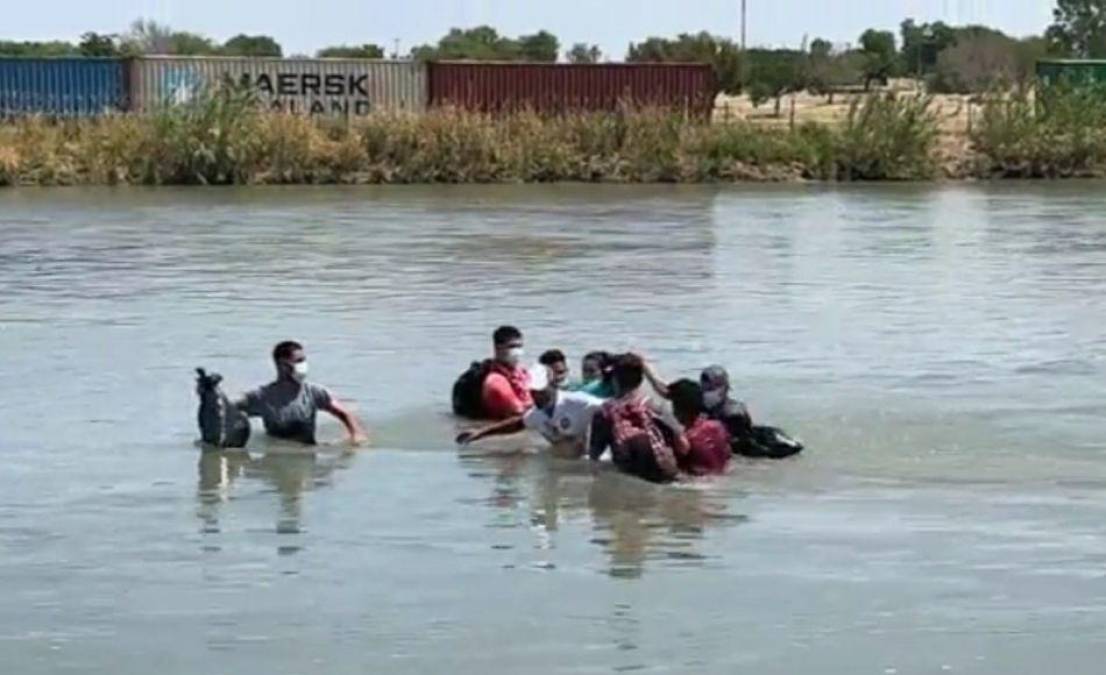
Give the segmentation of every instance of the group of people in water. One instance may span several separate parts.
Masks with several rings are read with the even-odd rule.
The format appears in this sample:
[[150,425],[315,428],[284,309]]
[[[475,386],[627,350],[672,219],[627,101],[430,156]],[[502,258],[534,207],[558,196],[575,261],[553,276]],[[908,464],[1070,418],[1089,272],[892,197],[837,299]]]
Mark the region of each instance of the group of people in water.
[[[523,365],[524,343],[522,332],[512,326],[502,326],[493,333],[494,357],[474,364],[458,378],[453,390],[453,412],[466,418],[491,420],[486,426],[459,434],[457,442],[465,445],[490,436],[514,433],[527,429],[537,432],[562,453],[599,461],[608,451],[614,465],[621,471],[654,482],[669,482],[683,475],[710,475],[724,472],[732,455],[781,458],[797,453],[803,446],[774,427],[755,427],[745,405],[732,397],[728,372],[719,365],[703,370],[697,382],[685,378],[668,384],[641,354],[588,353],[581,362],[581,379],[574,381],[564,353],[554,348],[542,354],[535,369]],[[659,398],[672,402],[670,409],[648,395],[647,383]]]
[[[613,464],[621,471],[654,482],[669,482],[683,476],[724,473],[732,455],[780,458],[800,452],[802,445],[777,429],[754,425],[745,406],[732,397],[727,370],[715,365],[703,370],[698,381],[683,379],[669,383],[639,354],[588,353],[581,362],[581,378],[574,380],[564,353],[555,349],[544,352],[534,368],[523,364],[524,342],[520,329],[504,325],[493,332],[493,358],[474,363],[459,377],[452,390],[453,412],[459,416],[485,422],[484,426],[462,432],[456,441],[463,446],[487,437],[531,430],[541,435],[562,455],[599,461],[608,451]],[[330,413],[344,426],[352,443],[360,444],[368,438],[363,424],[326,388],[307,381],[307,361],[304,346],[291,340],[277,344],[272,352],[277,378],[231,402],[218,388],[219,378],[199,371],[197,390],[200,396],[199,424],[205,443],[239,448],[248,440],[249,417],[260,417],[270,436],[314,445],[317,411]],[[647,383],[659,398],[671,402],[671,407],[659,403],[645,391]],[[244,435],[227,432],[234,429],[244,430]]]

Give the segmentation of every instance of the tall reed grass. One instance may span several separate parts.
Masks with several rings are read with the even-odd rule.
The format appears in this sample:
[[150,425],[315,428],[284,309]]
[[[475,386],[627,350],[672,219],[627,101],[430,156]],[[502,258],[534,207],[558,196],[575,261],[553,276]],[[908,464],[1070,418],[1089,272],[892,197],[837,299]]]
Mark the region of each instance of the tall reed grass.
[[851,180],[922,179],[933,176],[936,123],[927,99],[875,96],[853,107],[844,126],[803,125],[792,130],[764,128],[745,123],[710,124],[660,109],[544,116],[527,111],[498,117],[441,108],[420,114],[380,113],[348,121],[328,121],[261,112],[250,95],[227,87],[188,105],[140,115],[114,116],[74,121],[55,121],[31,118],[0,125],[0,184],[114,184],[457,183],[570,181],[641,182],[719,182],[792,179]]
[[995,96],[984,106],[981,118],[972,135],[972,140],[978,154],[977,173],[984,176],[1040,178],[1051,177],[1089,177],[1106,175],[1106,90],[1096,87],[1058,87],[1039,92],[1036,97],[1024,90],[1005,96]]

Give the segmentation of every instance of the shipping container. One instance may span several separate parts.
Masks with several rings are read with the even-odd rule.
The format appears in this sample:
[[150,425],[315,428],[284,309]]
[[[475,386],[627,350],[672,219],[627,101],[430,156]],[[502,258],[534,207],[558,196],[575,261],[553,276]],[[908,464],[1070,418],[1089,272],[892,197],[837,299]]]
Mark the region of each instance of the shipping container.
[[615,110],[622,104],[676,108],[705,118],[712,112],[717,89],[712,67],[705,64],[553,64],[492,62],[435,62],[428,65],[429,104],[492,113],[528,109],[543,113],[555,113],[578,110],[592,111]]
[[1075,86],[1095,85],[1106,86],[1106,60],[1086,60],[1057,59],[1038,61],[1036,67],[1036,75],[1043,86],[1048,87],[1063,83]]
[[425,67],[412,61],[390,61],[359,59],[298,59],[215,57],[144,57],[133,60],[130,78],[133,108],[138,111],[148,111],[162,107],[189,103],[227,78],[254,90],[264,108],[285,113],[330,116],[362,116],[379,111],[422,111],[426,108],[427,89]]
[[0,115],[7,116],[38,114],[54,116],[70,116],[89,115],[121,110],[125,104],[127,64],[121,59],[51,58],[0,58]]

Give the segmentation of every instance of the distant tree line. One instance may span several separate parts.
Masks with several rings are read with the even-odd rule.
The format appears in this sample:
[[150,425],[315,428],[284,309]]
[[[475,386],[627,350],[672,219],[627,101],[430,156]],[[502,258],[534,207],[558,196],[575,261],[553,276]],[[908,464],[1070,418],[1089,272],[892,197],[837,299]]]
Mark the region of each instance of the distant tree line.
[[[807,90],[832,97],[834,91],[886,82],[889,78],[906,77],[925,81],[933,92],[964,93],[1024,82],[1033,76],[1035,62],[1044,56],[1106,58],[1106,0],[1057,0],[1052,23],[1042,35],[1016,39],[986,25],[951,26],[941,22],[919,23],[907,18],[896,33],[872,28],[861,33],[855,44],[837,45],[819,37],[795,49],[743,49],[731,39],[706,32],[681,34],[673,38],[653,37],[629,45],[625,58],[627,62],[706,62],[713,66],[721,92],[748,94],[756,104],[772,100],[778,103],[786,93]],[[221,44],[203,35],[173,29],[152,21],[138,20],[124,33],[115,36],[86,32],[78,43],[0,41],[0,56],[52,57],[57,56],[111,57],[148,54],[282,57],[282,46],[270,36],[239,34]],[[559,38],[544,30],[514,38],[502,35],[489,25],[466,29],[454,28],[433,44],[417,45],[405,56],[418,60],[479,60],[590,63],[601,63],[606,57],[597,46],[585,43],[572,44],[562,55]],[[341,58],[385,58],[385,49],[375,43],[337,45],[320,49],[315,56]]]

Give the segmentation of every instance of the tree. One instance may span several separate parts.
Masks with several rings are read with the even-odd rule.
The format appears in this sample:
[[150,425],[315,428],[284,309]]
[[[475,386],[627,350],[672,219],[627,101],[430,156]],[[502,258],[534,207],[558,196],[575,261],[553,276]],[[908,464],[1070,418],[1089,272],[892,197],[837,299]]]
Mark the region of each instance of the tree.
[[226,41],[222,47],[221,53],[230,56],[269,57],[281,57],[283,54],[281,46],[271,36],[261,35],[250,36],[243,34],[239,34]]
[[831,56],[834,47],[830,41],[820,38],[815,38],[810,44],[810,54],[813,59],[828,60]]
[[853,51],[835,52],[831,43],[823,39],[815,39],[810,46],[806,76],[806,86],[812,93],[826,95],[829,103],[833,102],[834,90],[839,87],[858,84],[862,79],[863,62],[864,58],[859,52]]
[[894,36],[892,32],[869,29],[860,36],[861,52],[865,55],[864,72],[864,85],[867,90],[873,80],[885,82],[895,73],[896,54]]
[[183,55],[209,55],[218,53],[218,48],[211,39],[197,34],[181,31],[173,31],[168,27],[149,20],[138,19],[133,23],[127,36],[123,39],[122,51],[129,55],[156,54]]
[[441,59],[446,60],[519,60],[519,42],[499,35],[495,29],[489,26],[479,26],[471,29],[452,28],[447,35],[440,39],[436,46],[425,45],[412,49],[412,56],[421,60]]
[[1049,27],[1046,33],[1051,48],[1055,53],[1085,58],[1106,58],[1106,0],[1057,0],[1057,5],[1053,12],[1054,23]]
[[955,30],[941,21],[918,25],[911,19],[906,19],[900,26],[900,34],[902,43],[901,52],[901,71],[905,73],[913,73],[919,76],[932,72],[936,67],[939,54],[956,43]]
[[133,54],[165,54],[170,53],[171,39],[171,31],[167,26],[163,26],[152,20],[145,20],[140,18],[133,22],[127,35],[124,40],[124,51]]
[[560,45],[558,39],[546,31],[542,30],[533,35],[521,36],[517,41],[518,47],[517,52],[521,60],[539,62],[557,62]]
[[697,34],[680,34],[674,39],[651,37],[640,43],[629,45],[626,62],[698,62],[711,64],[720,90],[732,94],[740,93],[742,89],[742,56],[740,48],[730,39],[713,36],[705,31]]
[[219,49],[215,42],[208,37],[193,33],[182,31],[171,33],[170,40],[169,54],[180,55],[211,55],[219,53]]
[[569,63],[580,64],[592,64],[600,62],[602,55],[601,51],[597,45],[589,45],[585,43],[576,43],[570,50],[565,53],[565,58]]
[[79,51],[75,46],[67,42],[59,41],[42,42],[24,41],[0,41],[0,56],[15,57],[53,57],[78,55]]
[[972,33],[966,31],[956,44],[940,53],[931,86],[933,91],[945,93],[971,93],[983,91],[1015,81],[1019,78],[1018,41],[999,32],[989,30]]
[[368,43],[357,46],[352,46],[344,45],[332,46],[321,49],[315,54],[319,58],[343,58],[366,59],[380,59],[384,58],[384,49],[380,46],[375,44]]
[[120,51],[113,36],[105,35],[101,35],[94,32],[87,32],[82,35],[78,48],[81,55],[87,57],[119,57]]
[[749,50],[750,70],[747,86],[751,101],[756,106],[770,99],[775,100],[775,115],[779,117],[782,98],[786,93],[803,90],[807,85],[806,53],[789,50]]

